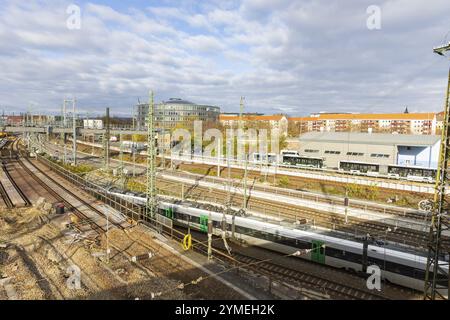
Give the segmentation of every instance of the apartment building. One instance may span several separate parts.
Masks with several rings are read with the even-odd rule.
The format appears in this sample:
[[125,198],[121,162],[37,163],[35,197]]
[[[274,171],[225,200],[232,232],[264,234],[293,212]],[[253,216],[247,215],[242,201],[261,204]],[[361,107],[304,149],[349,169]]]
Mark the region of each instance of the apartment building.
[[[288,119],[283,115],[243,115],[242,119],[244,127],[260,128],[273,129],[277,129],[286,136],[287,132],[288,124]],[[219,116],[219,120],[224,127],[233,128],[239,128],[239,123],[240,117],[233,115],[222,114]]]
[[364,132],[393,133],[404,134],[427,135],[434,135],[441,124],[439,124],[439,116],[435,113],[399,113],[395,114],[315,114],[309,117],[294,117],[288,118],[290,133],[295,135],[311,131],[322,132]]

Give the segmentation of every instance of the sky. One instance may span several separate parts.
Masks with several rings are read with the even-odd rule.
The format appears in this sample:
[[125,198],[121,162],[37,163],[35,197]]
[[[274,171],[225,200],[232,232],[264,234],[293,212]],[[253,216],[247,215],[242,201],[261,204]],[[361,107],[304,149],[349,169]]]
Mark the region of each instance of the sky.
[[[199,104],[218,105],[224,113],[239,111],[240,96],[245,96],[245,111],[296,115],[306,115],[313,112],[402,112],[407,105],[410,112],[442,111],[444,102],[449,59],[433,54],[432,48],[450,41],[450,0],[369,0],[320,0],[168,1],[62,1],[58,0],[36,1],[0,1],[0,111],[20,113],[31,107],[34,112],[59,113],[64,98],[76,97],[79,112],[101,114],[108,106],[116,115],[131,115],[133,105],[148,100],[148,92],[152,88],[157,102],[173,97],[186,99]],[[378,29],[368,28],[367,21],[374,21],[373,11],[367,11],[372,4],[379,8]],[[73,28],[73,11],[66,12],[72,3],[80,9],[79,28]]]

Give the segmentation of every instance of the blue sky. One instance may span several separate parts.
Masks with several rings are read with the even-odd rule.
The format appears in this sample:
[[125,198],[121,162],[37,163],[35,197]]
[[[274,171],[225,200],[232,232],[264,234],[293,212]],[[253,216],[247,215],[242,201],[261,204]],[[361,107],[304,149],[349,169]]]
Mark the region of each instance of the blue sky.
[[[32,1],[22,2],[16,1],[0,1],[0,110],[20,112],[32,104],[34,109],[50,112],[58,112],[64,97],[76,96],[80,110],[100,114],[108,105],[115,114],[131,114],[131,108],[138,100],[145,101],[149,89],[154,89],[158,101],[178,96],[198,103],[218,105],[225,111],[238,111],[240,96],[245,96],[247,111],[303,115],[318,111],[341,112],[402,112],[406,105],[410,111],[438,111],[442,109],[449,61],[432,53],[432,47],[450,40],[450,0],[405,0],[373,1],[358,0],[336,1],[316,0],[290,1],[286,0],[206,1]],[[66,8],[72,2],[81,8],[81,29],[68,30]],[[366,25],[368,6],[374,4],[381,8],[381,30],[369,30]]]

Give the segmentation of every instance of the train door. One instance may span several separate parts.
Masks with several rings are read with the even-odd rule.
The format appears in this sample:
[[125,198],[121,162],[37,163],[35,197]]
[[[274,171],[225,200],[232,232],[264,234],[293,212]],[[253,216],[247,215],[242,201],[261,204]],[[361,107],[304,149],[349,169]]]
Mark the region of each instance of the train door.
[[171,207],[167,208],[164,210],[165,214],[166,217],[173,220],[174,216],[173,213],[173,209],[174,208]]
[[208,216],[206,215],[200,215],[200,230],[204,232],[207,232],[208,230]]
[[325,263],[325,242],[318,240],[314,240],[312,241],[312,245],[311,260],[313,261],[321,263]]

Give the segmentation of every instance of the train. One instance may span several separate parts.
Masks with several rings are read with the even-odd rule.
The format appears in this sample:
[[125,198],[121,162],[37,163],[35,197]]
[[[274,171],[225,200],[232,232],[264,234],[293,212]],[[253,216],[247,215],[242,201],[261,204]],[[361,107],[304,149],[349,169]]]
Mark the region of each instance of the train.
[[[365,246],[361,242],[343,239],[323,234],[280,225],[243,216],[234,216],[235,237],[247,245],[256,246],[284,254],[292,254],[301,249],[313,249],[308,253],[299,257],[317,263],[362,274],[365,267],[375,265],[380,268],[381,278],[391,283],[419,291],[423,291],[427,258],[420,255],[405,252],[392,248],[388,248],[386,243],[376,241]],[[221,237],[224,225],[228,234],[232,229],[233,216],[217,212],[192,207],[187,203],[179,204],[160,201],[159,206],[163,215],[172,220],[174,225],[192,228],[202,232],[207,230],[208,219],[212,219],[213,234]],[[140,204],[145,204],[145,198],[137,194],[123,194],[111,192],[115,195]],[[448,256],[443,256],[441,262],[448,274]],[[448,296],[448,283],[441,288],[439,293]],[[438,280],[444,281],[447,277],[438,276]]]
[[[365,176],[400,180],[401,179],[415,182],[434,183],[437,171],[436,169],[417,166],[387,165],[376,163],[343,160],[339,161],[338,168],[327,168],[322,157],[316,157],[300,155],[298,151],[294,150],[282,150],[279,156],[274,153],[269,153],[269,164],[273,164],[277,162],[279,166],[283,166],[293,168],[301,168],[319,170]],[[251,159],[256,163],[261,162],[261,158],[266,163],[266,157],[257,153],[253,153]]]
[[140,151],[146,150],[147,144],[143,142],[136,142],[125,140],[121,142],[123,147],[129,150],[133,150]]
[[265,163],[274,164],[278,162],[278,155],[275,153],[252,153],[251,157],[250,158],[252,162],[256,163],[260,163],[265,164]]
[[435,179],[437,170],[435,169],[417,166],[386,165],[382,165],[377,163],[372,163],[353,161],[339,161],[339,171],[357,175],[363,175],[379,177],[384,177],[390,179],[405,179],[409,181],[433,183]]
[[310,168],[324,168],[324,159],[319,157],[300,156],[298,151],[292,150],[282,150],[280,153],[281,157],[281,161],[283,165]]

